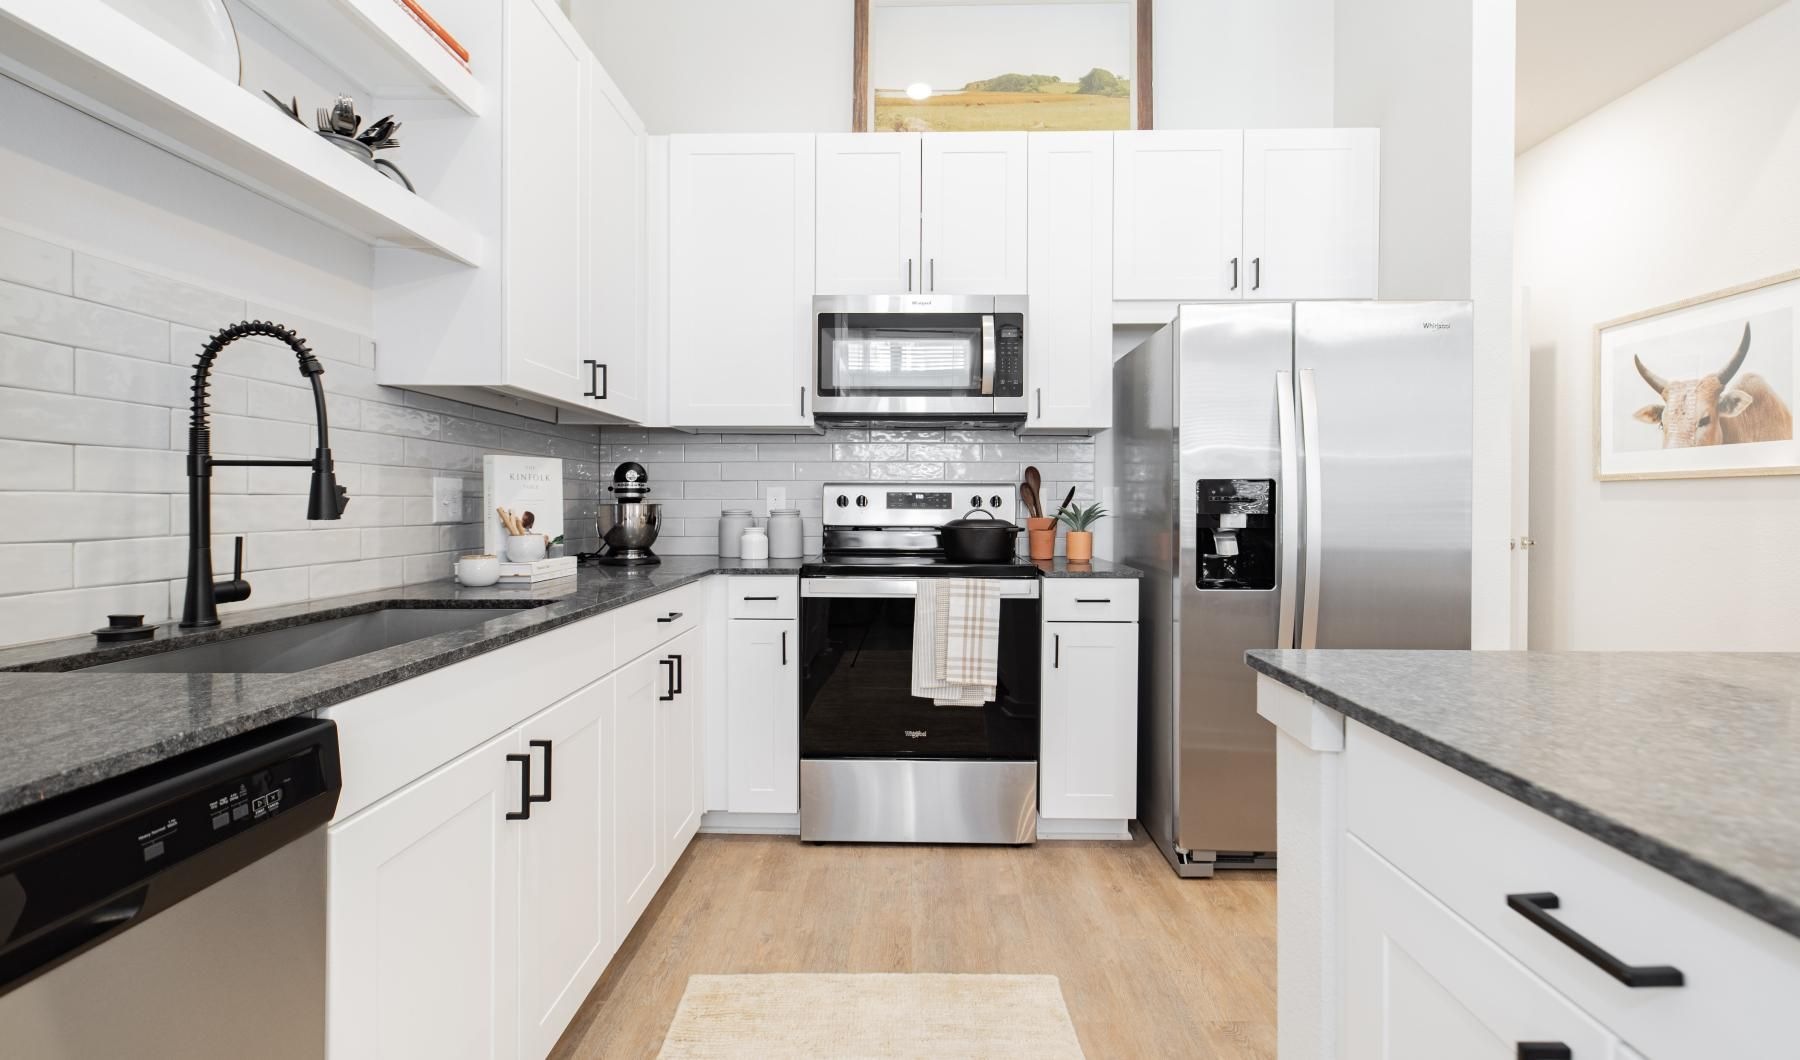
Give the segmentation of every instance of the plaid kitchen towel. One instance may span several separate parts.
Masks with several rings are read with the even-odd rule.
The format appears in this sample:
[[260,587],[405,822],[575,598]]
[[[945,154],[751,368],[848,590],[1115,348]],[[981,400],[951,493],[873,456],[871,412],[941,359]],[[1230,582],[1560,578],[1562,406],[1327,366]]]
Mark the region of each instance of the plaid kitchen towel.
[[[951,579],[920,578],[915,608],[912,694],[946,706],[979,706],[995,698],[999,596],[986,582]],[[969,626],[966,586],[979,586],[976,594],[991,603],[991,615],[985,626],[990,631],[985,649],[965,630],[959,635],[957,626]],[[964,682],[947,679],[946,674],[980,674],[982,654],[986,655],[986,681]],[[966,656],[972,649],[978,657],[972,661],[951,659],[952,645]],[[964,606],[956,607],[957,596],[964,596]],[[982,605],[973,609],[978,616],[986,611]]]

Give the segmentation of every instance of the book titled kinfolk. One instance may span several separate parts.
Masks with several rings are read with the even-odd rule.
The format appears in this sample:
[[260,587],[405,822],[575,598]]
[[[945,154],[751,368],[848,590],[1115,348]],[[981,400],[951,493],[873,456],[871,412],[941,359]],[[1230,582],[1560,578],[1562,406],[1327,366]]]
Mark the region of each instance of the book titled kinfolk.
[[498,455],[483,456],[483,550],[505,559],[504,548],[509,536],[496,509],[507,508],[521,521],[526,522],[531,533],[544,534],[550,542],[563,535],[563,504],[564,490],[562,461],[557,458]]

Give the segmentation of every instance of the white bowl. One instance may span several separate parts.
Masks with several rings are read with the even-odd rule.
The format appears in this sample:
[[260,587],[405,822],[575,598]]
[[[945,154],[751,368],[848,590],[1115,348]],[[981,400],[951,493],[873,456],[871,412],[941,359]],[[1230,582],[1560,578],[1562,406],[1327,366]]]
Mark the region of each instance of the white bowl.
[[546,551],[546,540],[543,534],[510,535],[505,546],[506,554],[509,560],[516,563],[532,563],[544,558]]
[[456,562],[454,568],[456,580],[465,587],[483,587],[495,584],[499,576],[499,558],[492,555],[474,555],[461,557]]

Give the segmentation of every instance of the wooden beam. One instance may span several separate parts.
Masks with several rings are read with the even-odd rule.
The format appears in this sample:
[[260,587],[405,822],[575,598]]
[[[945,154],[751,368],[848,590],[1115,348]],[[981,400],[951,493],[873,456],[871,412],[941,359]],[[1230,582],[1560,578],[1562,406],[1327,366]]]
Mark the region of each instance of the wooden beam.
[[[1137,109],[1137,129],[1153,129],[1153,14],[1154,0],[1136,0],[1136,40],[1135,67],[1132,76]],[[860,4],[866,5],[867,0],[859,0]]]
[[853,101],[852,132],[869,132],[870,119],[869,74],[868,61],[870,0],[853,0],[854,7],[853,28]]

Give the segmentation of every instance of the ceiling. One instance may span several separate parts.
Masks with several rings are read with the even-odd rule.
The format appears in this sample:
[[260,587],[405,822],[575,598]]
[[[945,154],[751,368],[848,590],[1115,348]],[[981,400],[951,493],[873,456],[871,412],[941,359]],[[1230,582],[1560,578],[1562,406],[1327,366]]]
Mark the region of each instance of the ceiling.
[[1518,0],[1516,150],[1521,153],[1581,118],[1644,83],[1781,4],[1785,0]]

